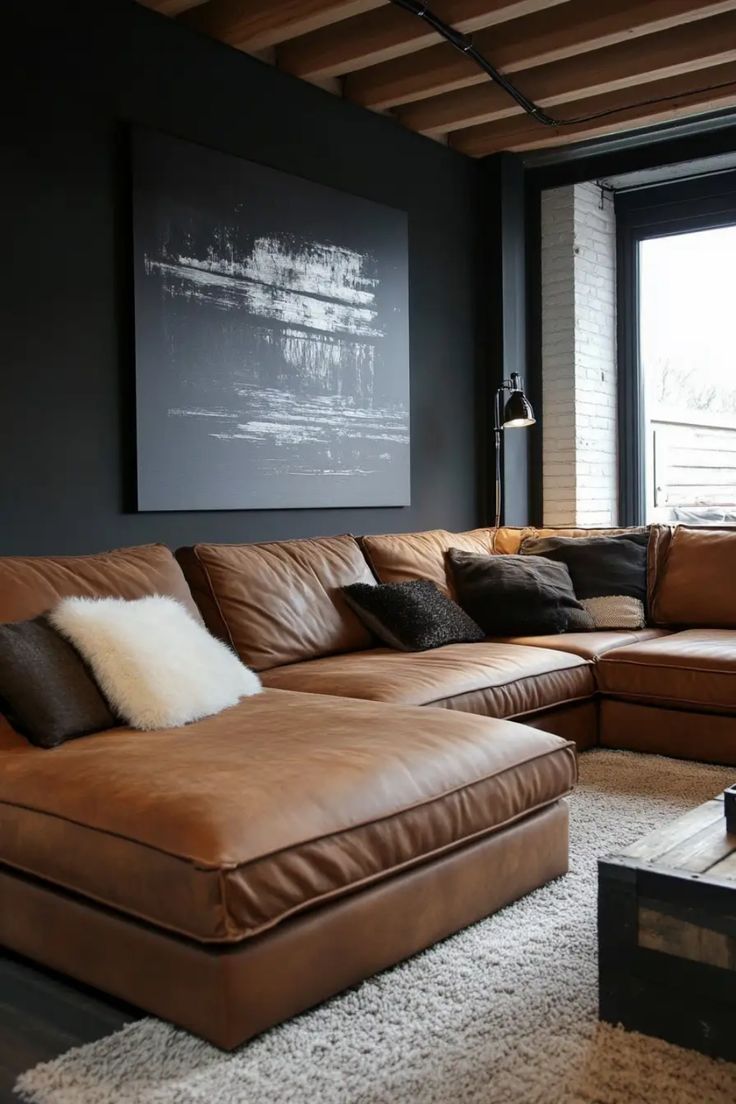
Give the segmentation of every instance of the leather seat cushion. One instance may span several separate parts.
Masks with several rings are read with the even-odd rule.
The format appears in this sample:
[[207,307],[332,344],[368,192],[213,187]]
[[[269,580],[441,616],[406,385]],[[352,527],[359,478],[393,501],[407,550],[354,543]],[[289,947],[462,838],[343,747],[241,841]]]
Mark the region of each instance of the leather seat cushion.
[[229,643],[245,664],[258,671],[334,653],[370,647],[374,638],[345,600],[341,587],[358,582],[373,583],[374,578],[355,538],[349,535],[334,537],[242,545],[200,544],[176,552],[210,632]]
[[582,658],[558,651],[504,644],[485,643],[455,644],[420,653],[404,653],[382,648],[283,667],[263,674],[265,684],[282,689],[357,698],[406,705],[429,705],[463,709],[495,717],[519,716],[541,709],[592,696],[595,689],[592,668]]
[[445,554],[451,548],[486,555],[491,552],[492,529],[478,529],[458,534],[443,530],[361,537],[361,546],[377,578],[383,583],[428,579],[435,583],[443,593],[454,596],[454,590],[451,574],[447,569]]
[[68,597],[113,597],[129,600],[159,594],[175,598],[200,622],[201,617],[180,567],[171,551],[163,545],[153,544],[90,555],[70,556],[16,556],[0,557],[0,622],[13,622],[34,618]]
[[609,652],[597,664],[599,687],[605,694],[631,700],[713,712],[736,714],[736,630],[694,629],[676,633]]
[[667,635],[666,630],[647,628],[638,630],[613,630],[534,636],[523,636],[504,638],[495,638],[498,642],[565,651],[589,660],[594,660],[609,651],[625,646]]
[[423,710],[271,690],[213,717],[180,729],[144,733],[118,729],[72,742],[50,752],[21,744],[0,729],[0,862],[202,942],[235,942],[254,935],[311,906],[330,900],[511,824],[569,792],[577,776],[574,746],[552,735],[509,722]]

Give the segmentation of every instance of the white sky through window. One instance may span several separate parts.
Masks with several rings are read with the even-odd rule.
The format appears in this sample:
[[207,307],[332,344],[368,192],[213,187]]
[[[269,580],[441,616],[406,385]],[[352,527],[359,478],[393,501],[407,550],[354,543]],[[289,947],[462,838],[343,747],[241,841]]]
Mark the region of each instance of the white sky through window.
[[644,457],[647,520],[698,523],[736,522],[736,225],[645,240],[640,244],[640,352],[645,395]]
[[736,414],[736,226],[721,228],[646,240],[641,245],[641,359],[649,403],[657,406],[695,408],[718,413]]

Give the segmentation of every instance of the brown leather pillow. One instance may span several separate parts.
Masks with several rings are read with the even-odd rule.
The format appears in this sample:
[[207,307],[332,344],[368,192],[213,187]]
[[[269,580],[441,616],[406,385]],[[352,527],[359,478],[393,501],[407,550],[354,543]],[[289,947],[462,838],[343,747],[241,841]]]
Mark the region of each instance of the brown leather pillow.
[[70,739],[114,727],[117,722],[87,667],[75,649],[51,627],[43,615],[27,621],[0,625],[0,709],[15,730],[39,747],[52,749]]

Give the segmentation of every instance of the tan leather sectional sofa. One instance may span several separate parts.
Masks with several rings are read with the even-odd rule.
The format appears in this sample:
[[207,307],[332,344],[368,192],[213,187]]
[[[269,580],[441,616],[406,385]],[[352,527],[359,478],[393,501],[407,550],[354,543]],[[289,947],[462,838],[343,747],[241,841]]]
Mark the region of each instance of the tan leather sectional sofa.
[[261,674],[266,691],[214,717],[180,729],[144,733],[118,728],[46,751],[31,747],[0,718],[0,943],[229,1047],[478,919],[567,870],[567,810],[564,798],[576,781],[575,749],[602,743],[736,764],[736,633],[735,533],[656,529],[650,541],[650,605],[657,627],[637,633],[596,633],[452,646],[414,655],[378,647],[342,599],[339,587],[353,581],[429,577],[448,589],[443,553],[451,546],[496,553],[515,551],[527,531],[482,529],[460,535],[442,532],[356,539],[348,536],[260,545],[202,545],[178,551],[179,566],[167,548],[152,546],[87,557],[0,559],[0,621],[33,617],[69,594],[136,596],[152,593],[175,595]]

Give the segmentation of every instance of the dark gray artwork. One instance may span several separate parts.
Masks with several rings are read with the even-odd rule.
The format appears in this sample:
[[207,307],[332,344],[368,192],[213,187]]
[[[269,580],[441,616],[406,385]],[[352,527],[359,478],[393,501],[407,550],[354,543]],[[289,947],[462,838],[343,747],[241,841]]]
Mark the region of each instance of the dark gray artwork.
[[409,501],[409,384],[406,215],[402,213],[256,164],[152,132],[137,130],[133,135],[138,507],[142,510],[186,510],[407,505]]

